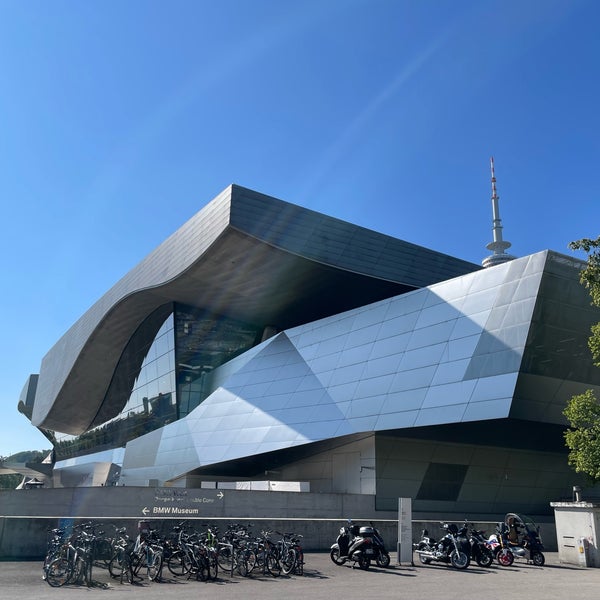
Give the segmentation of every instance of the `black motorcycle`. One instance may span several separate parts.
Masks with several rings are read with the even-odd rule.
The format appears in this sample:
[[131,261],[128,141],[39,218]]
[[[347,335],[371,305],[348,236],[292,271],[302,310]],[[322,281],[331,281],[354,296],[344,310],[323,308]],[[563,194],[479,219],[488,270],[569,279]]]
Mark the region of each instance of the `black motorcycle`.
[[424,564],[428,564],[434,561],[441,562],[449,564],[458,569],[465,569],[470,565],[471,550],[471,546],[467,537],[467,530],[465,526],[458,528],[456,524],[450,524],[442,523],[441,525],[446,534],[438,541],[430,537],[427,529],[423,530],[420,541],[412,545],[414,550],[419,556],[420,561]]
[[349,561],[357,564],[361,569],[366,570],[370,567],[371,561],[375,561],[380,566],[384,567],[389,565],[390,559],[389,554],[385,549],[381,536],[377,530],[372,525],[368,527],[363,527],[354,524],[349,519],[347,525],[341,528],[335,543],[331,546],[330,555],[331,560],[337,565],[342,565]]
[[485,531],[481,530],[476,530],[471,524],[470,528],[467,522],[465,522],[465,527],[468,527],[469,535],[469,541],[471,549],[470,556],[472,560],[475,560],[478,565],[485,568],[490,567],[493,563],[494,559],[494,555],[487,542],[485,535]]

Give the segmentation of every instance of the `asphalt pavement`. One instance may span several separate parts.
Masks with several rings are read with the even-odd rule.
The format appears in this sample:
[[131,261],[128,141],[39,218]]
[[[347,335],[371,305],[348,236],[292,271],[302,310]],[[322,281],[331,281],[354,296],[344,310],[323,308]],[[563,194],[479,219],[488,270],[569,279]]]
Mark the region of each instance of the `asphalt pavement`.
[[440,564],[422,565],[415,554],[415,564],[396,564],[396,555],[392,553],[392,564],[386,569],[372,567],[366,572],[348,565],[338,566],[332,563],[327,553],[306,553],[304,575],[281,576],[277,578],[255,572],[246,578],[221,572],[215,582],[202,582],[166,575],[161,583],[143,580],[137,585],[123,584],[111,579],[107,571],[97,568],[93,569],[93,587],[70,585],[53,589],[42,578],[41,562],[0,562],[0,598],[30,600],[66,599],[111,600],[127,599],[162,600],[200,597],[209,594],[211,599],[283,598],[287,600],[306,600],[312,598],[442,598],[446,600],[463,600],[470,597],[486,597],[491,599],[514,600],[526,598],[549,600],[564,600],[573,596],[584,598],[600,598],[600,569],[587,569],[558,563],[558,553],[546,553],[546,565],[538,568],[519,559],[510,567],[493,566],[485,570],[474,564],[462,571]]

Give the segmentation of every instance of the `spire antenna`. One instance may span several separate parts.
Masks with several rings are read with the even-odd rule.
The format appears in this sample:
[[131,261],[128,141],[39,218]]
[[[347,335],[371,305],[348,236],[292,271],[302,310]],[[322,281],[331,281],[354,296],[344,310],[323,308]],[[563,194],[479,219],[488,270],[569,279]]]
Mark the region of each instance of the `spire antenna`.
[[486,248],[494,253],[483,259],[482,264],[485,268],[501,264],[515,259],[515,257],[505,252],[511,245],[511,243],[503,240],[502,233],[502,227],[499,210],[499,196],[497,192],[494,162],[493,155],[490,159],[491,179],[492,197],[491,195],[492,205],[492,214],[493,220],[492,225],[493,237],[493,241],[487,244]]

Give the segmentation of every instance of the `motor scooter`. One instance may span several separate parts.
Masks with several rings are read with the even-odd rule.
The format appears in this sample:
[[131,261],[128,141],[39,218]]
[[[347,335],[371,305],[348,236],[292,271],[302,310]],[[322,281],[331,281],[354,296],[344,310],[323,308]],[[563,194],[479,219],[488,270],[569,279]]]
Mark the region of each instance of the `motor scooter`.
[[387,568],[390,563],[390,557],[389,553],[385,547],[383,538],[378,529],[374,525],[372,521],[370,524],[372,531],[373,542],[375,546],[375,561],[378,567]]
[[335,543],[331,546],[330,553],[331,560],[337,565],[342,565],[349,561],[355,563],[352,565],[358,564],[359,568],[365,570],[369,569],[372,559],[376,558],[376,549],[373,539],[373,528],[356,525],[349,519],[346,526],[341,527]]
[[539,531],[539,526],[529,517],[525,515],[514,513],[507,513],[503,525],[503,532],[507,539],[508,546],[515,556],[525,558],[537,566],[543,566],[545,563],[545,557],[543,553],[544,548]]

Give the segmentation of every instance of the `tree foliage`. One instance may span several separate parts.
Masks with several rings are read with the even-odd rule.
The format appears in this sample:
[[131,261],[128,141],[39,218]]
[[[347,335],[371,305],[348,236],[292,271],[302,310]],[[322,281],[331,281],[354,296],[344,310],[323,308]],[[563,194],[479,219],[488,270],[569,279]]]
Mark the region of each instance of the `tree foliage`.
[[22,475],[12,473],[14,474],[6,474],[0,475],[0,489],[14,489],[20,484],[23,479]]
[[568,460],[569,464],[576,472],[586,474],[595,482],[600,481],[600,403],[591,390],[588,390],[582,394],[574,396],[568,403],[564,413],[570,423],[570,427],[565,433],[566,444],[570,451]]
[[39,463],[43,461],[51,450],[32,450],[30,451],[22,451],[7,457],[1,459],[5,462],[12,463]]
[[[565,433],[566,444],[570,451],[568,461],[575,471],[587,475],[595,483],[600,481],[600,403],[591,389],[584,393],[573,397],[567,404],[564,413],[569,422],[570,427]],[[574,250],[582,250],[587,253],[587,265],[580,273],[580,281],[589,291],[593,304],[600,307],[600,237],[595,239],[585,238],[570,243],[569,247]],[[591,327],[591,333],[588,343],[595,365],[600,367],[600,322]]]
[[[580,277],[580,281],[588,290],[594,305],[600,307],[600,235],[597,239],[584,238],[570,243],[569,247],[574,250],[582,250],[587,253],[587,265],[581,272]],[[588,343],[596,366],[600,367],[600,322],[592,327],[591,331],[591,335]]]

